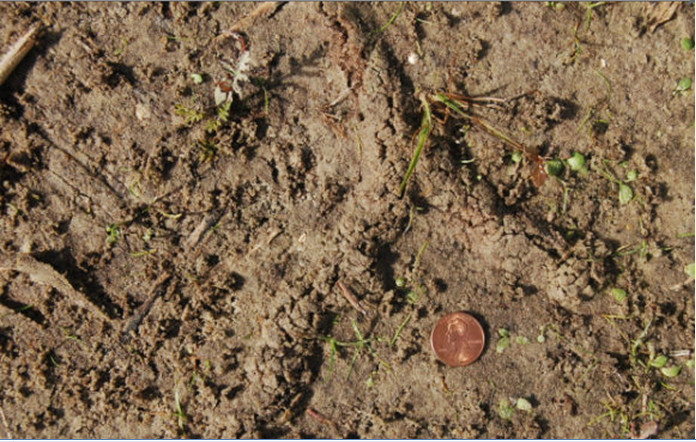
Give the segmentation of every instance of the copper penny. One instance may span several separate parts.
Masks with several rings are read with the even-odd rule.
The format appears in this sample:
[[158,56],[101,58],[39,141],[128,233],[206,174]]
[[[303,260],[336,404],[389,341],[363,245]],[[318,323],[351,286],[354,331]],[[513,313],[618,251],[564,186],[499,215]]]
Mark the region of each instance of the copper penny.
[[485,342],[485,337],[483,329],[478,320],[469,314],[461,312],[454,312],[440,318],[433,329],[431,336],[431,346],[437,358],[448,366],[466,366],[475,361],[482,353]]

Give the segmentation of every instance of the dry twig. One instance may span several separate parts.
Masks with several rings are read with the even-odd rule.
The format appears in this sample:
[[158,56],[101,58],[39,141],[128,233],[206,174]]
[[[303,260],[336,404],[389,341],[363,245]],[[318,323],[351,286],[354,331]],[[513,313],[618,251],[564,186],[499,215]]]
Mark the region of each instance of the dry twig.
[[153,285],[148,298],[127,321],[120,338],[121,343],[125,343],[129,340],[130,332],[136,330],[150,310],[155,301],[164,291],[166,284],[169,280],[171,275],[167,272],[163,273]]
[[255,21],[259,17],[266,14],[270,14],[274,12],[283,2],[264,2],[259,4],[255,9],[242,19],[233,25],[230,29],[231,32],[243,32],[247,30]]
[[0,85],[2,85],[12,72],[18,65],[36,42],[37,36],[40,26],[38,25],[34,25],[14,44],[10,48],[0,61]]
[[364,315],[367,316],[367,313],[360,302],[355,297],[350,288],[345,285],[342,281],[338,281],[336,284],[338,287],[340,292],[345,299],[357,310]]

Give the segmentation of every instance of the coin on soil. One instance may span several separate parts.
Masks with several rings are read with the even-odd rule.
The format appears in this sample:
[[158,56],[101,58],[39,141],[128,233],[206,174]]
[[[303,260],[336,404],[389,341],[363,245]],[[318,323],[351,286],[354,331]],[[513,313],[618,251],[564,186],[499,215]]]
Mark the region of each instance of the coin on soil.
[[431,335],[431,346],[437,358],[448,366],[466,366],[475,361],[482,353],[485,342],[485,337],[483,329],[478,320],[469,314],[462,312],[454,312],[441,317],[436,324]]

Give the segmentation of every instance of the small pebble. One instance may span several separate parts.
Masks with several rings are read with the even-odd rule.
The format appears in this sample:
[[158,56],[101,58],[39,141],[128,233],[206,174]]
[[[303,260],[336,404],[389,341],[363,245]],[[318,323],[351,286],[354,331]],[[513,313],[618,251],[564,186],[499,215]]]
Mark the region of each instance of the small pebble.
[[146,105],[139,102],[136,106],[135,112],[136,118],[140,121],[144,121],[150,119],[151,115],[150,111],[149,106]]

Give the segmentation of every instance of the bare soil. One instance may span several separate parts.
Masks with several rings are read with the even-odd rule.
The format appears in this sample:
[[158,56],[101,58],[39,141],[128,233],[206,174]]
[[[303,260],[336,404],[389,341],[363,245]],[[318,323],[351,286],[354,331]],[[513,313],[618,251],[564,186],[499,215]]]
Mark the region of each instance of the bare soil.
[[[405,4],[388,27],[399,3],[291,3],[258,10],[255,3],[156,4],[152,3],[0,3],[0,46],[4,52],[34,22],[45,24],[37,44],[0,89],[0,382],[0,435],[11,438],[330,437],[387,438],[582,438],[646,436],[694,438],[694,283],[684,270],[694,259],[694,90],[675,91],[680,78],[694,79],[694,51],[681,48],[680,39],[694,36],[694,4],[681,4],[665,23],[649,3],[583,4],[424,3]],[[530,179],[535,164],[525,158],[515,164],[513,148],[460,118],[436,122],[402,199],[397,192],[412,157],[422,116],[421,90],[503,99],[499,109],[477,106],[471,109],[548,160],[584,154],[587,174],[566,169],[537,188]],[[452,311],[468,311],[483,322],[488,343],[479,361],[461,369],[444,366],[432,354],[428,338],[437,318]],[[232,100],[227,113],[215,107],[215,85]],[[364,314],[339,293],[339,280],[352,291]],[[632,199],[619,201],[619,185],[609,174],[631,189]]]

